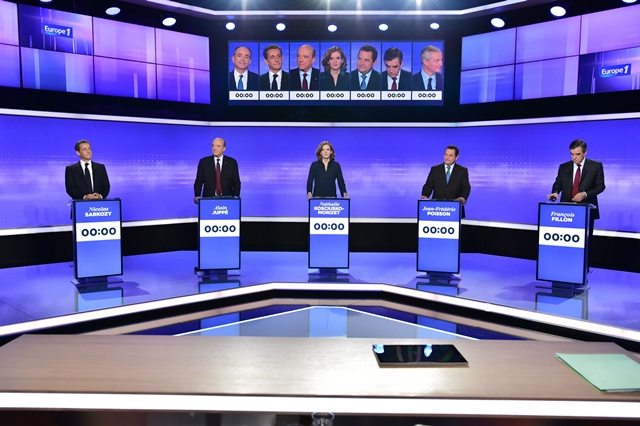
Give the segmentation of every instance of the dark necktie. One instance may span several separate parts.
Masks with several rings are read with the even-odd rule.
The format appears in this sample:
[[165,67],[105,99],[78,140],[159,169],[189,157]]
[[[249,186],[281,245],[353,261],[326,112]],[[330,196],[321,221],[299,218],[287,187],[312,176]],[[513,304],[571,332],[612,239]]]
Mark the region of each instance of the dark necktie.
[[397,90],[397,81],[396,83],[397,78],[395,77],[392,78],[393,81],[391,89],[393,91]]
[[432,91],[434,90],[432,86],[432,77],[429,77],[428,82],[427,89],[425,90]]
[[88,163],[84,163],[84,177],[88,193],[93,193],[93,191],[91,177],[88,165]]
[[221,176],[221,171],[220,160],[221,159],[217,158],[216,167],[216,195],[220,196],[222,195]]
[[446,182],[449,183],[451,172],[450,174],[451,166],[449,165],[447,165],[446,178]]
[[238,85],[237,89],[241,91],[242,90],[244,90],[243,75],[239,75],[239,78]]
[[577,163],[577,168],[574,179],[572,190],[572,198],[576,196],[580,191],[579,192],[579,187],[581,176],[581,165]]
[[309,90],[307,79],[308,74],[306,73],[304,73],[303,76],[302,86],[302,90]]
[[276,74],[274,74],[271,86],[271,90],[273,91],[277,91],[278,90],[277,79],[278,75]]
[[360,90],[366,90],[367,85],[366,84],[366,75],[362,75],[362,81],[360,86]]

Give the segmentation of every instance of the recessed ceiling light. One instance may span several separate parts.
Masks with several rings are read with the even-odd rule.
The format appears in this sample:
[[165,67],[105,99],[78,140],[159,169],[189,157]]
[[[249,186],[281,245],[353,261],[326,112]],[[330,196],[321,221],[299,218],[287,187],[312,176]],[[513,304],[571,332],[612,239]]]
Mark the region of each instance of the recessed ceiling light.
[[566,9],[560,6],[555,6],[550,9],[551,14],[555,17],[561,17],[565,15],[566,13]]
[[332,24],[327,27],[327,28],[329,32],[336,32],[337,30],[337,26],[333,24]]
[[114,16],[120,13],[121,11],[122,10],[118,7],[113,6],[106,9],[105,13],[110,16]]
[[169,27],[175,25],[177,21],[176,18],[172,17],[166,17],[168,18],[164,18],[162,22],[163,25]]
[[499,18],[492,18],[491,20],[491,24],[496,28],[501,28],[505,26],[505,22],[503,19]]

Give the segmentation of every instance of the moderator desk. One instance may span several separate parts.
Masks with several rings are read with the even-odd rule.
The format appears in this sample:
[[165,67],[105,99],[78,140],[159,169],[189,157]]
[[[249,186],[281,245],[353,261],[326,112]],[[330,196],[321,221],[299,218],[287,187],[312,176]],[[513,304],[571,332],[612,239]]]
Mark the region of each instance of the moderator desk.
[[[342,417],[419,416],[432,425],[431,418],[456,418],[456,424],[474,424],[473,419],[490,418],[501,423],[518,418],[521,424],[546,424],[544,419],[565,419],[564,424],[612,424],[640,417],[640,393],[601,393],[554,357],[555,353],[630,353],[612,343],[513,341],[482,341],[450,340],[469,361],[469,367],[417,368],[379,368],[371,351],[372,343],[418,343],[414,340],[382,339],[243,337],[211,337],[51,335],[24,335],[0,348],[0,414],[28,414],[33,411],[79,413],[99,424],[100,417],[116,411],[131,416],[125,424],[142,425],[141,412],[177,412],[308,414],[317,410],[336,413],[336,424],[355,424]],[[421,343],[439,343],[433,340]]]

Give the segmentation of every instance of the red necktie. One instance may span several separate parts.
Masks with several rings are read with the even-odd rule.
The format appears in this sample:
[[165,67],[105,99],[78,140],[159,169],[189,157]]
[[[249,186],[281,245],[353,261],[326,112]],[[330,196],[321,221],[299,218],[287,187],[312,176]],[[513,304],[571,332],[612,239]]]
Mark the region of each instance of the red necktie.
[[308,86],[307,77],[308,74],[306,73],[303,74],[302,90],[309,90]]
[[398,79],[394,77],[393,79],[392,77],[393,81],[391,89],[392,91],[396,91],[397,89],[397,84],[396,79]]
[[220,196],[222,195],[221,178],[221,171],[220,160],[221,159],[217,158],[216,169],[216,195]]
[[580,191],[579,190],[579,186],[580,182],[581,174],[580,170],[581,166],[580,164],[577,164],[577,168],[578,167],[576,171],[572,189],[572,198],[576,196]]

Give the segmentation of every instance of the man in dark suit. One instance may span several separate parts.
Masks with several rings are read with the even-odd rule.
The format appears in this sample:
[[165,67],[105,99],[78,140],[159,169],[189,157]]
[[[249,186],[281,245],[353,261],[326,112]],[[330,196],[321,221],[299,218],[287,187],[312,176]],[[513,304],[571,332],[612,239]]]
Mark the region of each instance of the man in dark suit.
[[443,55],[440,49],[435,46],[429,45],[422,49],[420,56],[422,64],[422,70],[412,77],[412,91],[443,91],[443,77],[440,72],[443,65]]
[[394,46],[386,50],[383,58],[386,69],[382,74],[382,90],[395,91],[395,90],[404,91],[411,91],[411,73],[402,69],[403,59],[403,52]]
[[260,76],[260,84],[259,86],[261,91],[279,90],[289,90],[289,73],[282,70],[282,49],[277,45],[273,44],[268,46],[263,50],[264,62],[268,67],[268,71]]
[[[587,150],[587,144],[582,140],[578,139],[571,142],[570,146],[571,160],[560,165],[556,179],[552,187],[552,193],[546,197],[553,202],[559,198],[561,202],[573,202],[587,204],[592,204],[597,208],[591,211],[590,218],[590,226],[589,235],[593,234],[594,221],[599,218],[598,200],[597,196],[605,190],[604,172],[602,163],[597,161],[591,160],[586,158]],[[578,182],[575,182],[577,173],[579,173]]]
[[226,149],[226,141],[221,138],[215,138],[212,143],[212,156],[208,156],[201,159],[198,165],[196,177],[194,184],[194,201],[197,205],[200,197],[228,196],[239,197],[241,184],[239,174],[238,164],[236,160],[223,154]]
[[80,157],[80,161],[65,167],[65,184],[67,193],[73,200],[86,199],[84,200],[101,199],[108,197],[110,189],[110,184],[107,173],[106,168],[103,164],[91,161],[92,157],[92,152],[90,143],[86,140],[80,140],[75,145],[76,154]]
[[363,45],[358,52],[357,61],[357,69],[351,72],[351,90],[381,91],[381,73],[373,69],[377,61],[378,52],[376,48],[370,45]]
[[433,195],[432,199],[453,200],[460,201],[462,206],[461,214],[461,218],[465,218],[465,205],[470,194],[471,186],[470,187],[468,169],[456,163],[459,155],[459,149],[455,146],[451,145],[446,148],[444,154],[444,162],[432,167],[428,176],[425,184],[422,189],[422,198],[429,198]]
[[[319,79],[320,73],[319,69],[311,67],[316,59],[316,49],[309,45],[303,45],[298,48],[297,55],[297,62],[298,68],[290,70],[290,87],[291,91],[299,91],[304,90],[319,91],[320,87]],[[305,90],[305,79],[307,88]]]
[[234,70],[229,73],[228,78],[228,86],[230,91],[237,91],[241,90],[256,91],[258,90],[258,83],[259,79],[258,74],[250,71],[248,69],[251,62],[252,54],[251,50],[247,47],[243,46],[238,46],[234,51],[232,58],[232,62],[234,63]]

